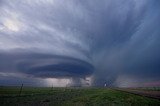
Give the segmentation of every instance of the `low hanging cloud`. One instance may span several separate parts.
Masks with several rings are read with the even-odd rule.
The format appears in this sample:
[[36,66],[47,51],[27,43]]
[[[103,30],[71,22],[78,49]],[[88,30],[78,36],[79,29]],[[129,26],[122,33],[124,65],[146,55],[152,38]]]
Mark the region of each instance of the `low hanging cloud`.
[[[15,53],[11,52],[13,53],[1,53],[0,59],[4,61],[0,63],[1,67],[1,72],[14,72],[25,73],[29,75],[42,78],[50,78],[63,77],[61,78],[70,77],[83,77],[81,78],[88,76],[93,73],[94,68],[91,64],[79,59],[77,59],[70,57],[63,56],[57,55],[41,54],[33,53],[34,54],[22,52],[20,53]],[[10,67],[8,66],[11,65]]]
[[[77,77],[81,78],[88,76],[92,74],[94,69],[92,65],[84,61],[77,59],[76,59],[69,57],[62,56],[50,55],[46,55],[32,54],[30,55],[34,57],[33,58],[25,59],[21,61],[18,63],[17,64],[17,69],[22,72],[23,71],[28,74],[32,75],[36,77],[47,78],[54,78],[59,77],[57,78],[63,77],[61,78],[70,77]],[[36,55],[39,55],[38,58],[34,58],[38,56]],[[16,60],[18,60],[17,58]]]
[[[13,85],[20,76],[23,76],[19,79],[26,81],[35,83],[37,80],[41,80],[49,78],[55,78],[59,79],[64,78],[71,78],[72,82],[75,78],[75,83],[79,83],[81,79],[85,79],[88,77],[92,77],[92,85],[101,86],[105,83],[109,86],[138,86],[148,82],[159,82],[160,57],[159,53],[160,53],[159,41],[160,37],[160,20],[160,2],[156,0],[101,0],[86,0],[77,1],[73,0],[30,0],[16,0],[12,1],[8,0],[1,0],[0,3],[0,75],[4,77],[0,79],[2,81],[8,79],[7,75],[17,77],[13,83]],[[30,77],[35,78],[34,82],[29,80]]]

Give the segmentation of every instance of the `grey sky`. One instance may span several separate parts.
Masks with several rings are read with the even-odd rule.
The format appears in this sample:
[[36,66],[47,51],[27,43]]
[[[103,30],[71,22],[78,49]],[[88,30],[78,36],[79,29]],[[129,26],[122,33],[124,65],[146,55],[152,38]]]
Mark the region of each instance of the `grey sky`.
[[[19,80],[26,82],[33,85],[40,80],[44,80],[48,78],[54,78],[58,79],[65,78],[69,78],[74,84],[78,81],[82,82],[88,77],[90,78],[92,85],[102,86],[106,81],[109,86],[138,86],[150,82],[159,81],[160,71],[160,45],[159,41],[160,37],[160,2],[157,0],[85,0],[11,0],[0,0],[0,78],[1,76],[0,83],[4,81],[9,82],[13,84],[17,84]],[[29,80],[31,78],[34,80]]]

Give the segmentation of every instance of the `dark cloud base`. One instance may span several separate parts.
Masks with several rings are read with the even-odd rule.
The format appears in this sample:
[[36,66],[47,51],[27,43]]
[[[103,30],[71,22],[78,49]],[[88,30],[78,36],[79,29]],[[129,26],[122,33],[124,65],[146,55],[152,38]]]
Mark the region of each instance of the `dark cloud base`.
[[[2,62],[1,63],[1,71],[7,72],[5,71],[8,70],[13,72],[17,72],[27,74],[31,76],[42,78],[61,78],[74,77],[85,78],[86,76],[90,76],[93,72],[94,71],[94,67],[89,63],[79,59],[77,59],[70,57],[65,56],[51,55],[35,53],[15,53],[11,52],[13,53],[1,53],[0,55],[0,59],[4,61]],[[12,64],[12,67],[8,67],[9,64]],[[6,60],[6,64],[5,62]]]

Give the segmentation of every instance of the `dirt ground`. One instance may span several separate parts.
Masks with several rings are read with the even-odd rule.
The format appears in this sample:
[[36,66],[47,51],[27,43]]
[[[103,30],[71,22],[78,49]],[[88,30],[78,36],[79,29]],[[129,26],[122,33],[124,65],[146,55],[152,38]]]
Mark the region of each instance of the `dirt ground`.
[[160,100],[160,91],[149,90],[139,89],[125,88],[127,89],[122,88],[124,89],[116,89],[118,90],[131,93],[134,94],[135,94],[148,97]]

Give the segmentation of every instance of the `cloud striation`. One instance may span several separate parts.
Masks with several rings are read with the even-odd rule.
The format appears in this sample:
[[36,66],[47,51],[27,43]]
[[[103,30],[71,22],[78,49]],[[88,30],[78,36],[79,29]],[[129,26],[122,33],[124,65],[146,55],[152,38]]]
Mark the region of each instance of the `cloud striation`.
[[59,79],[64,79],[69,79],[71,84],[75,84],[82,85],[89,82],[91,86],[103,86],[105,82],[109,86],[126,86],[124,87],[133,86],[143,86],[143,84],[153,82],[159,82],[160,71],[160,42],[159,44],[160,34],[160,2],[157,0],[100,0],[77,0],[79,1],[71,0],[16,0],[12,1],[8,0],[0,0],[0,84],[5,85],[18,84],[23,82],[29,85],[45,85],[45,80],[51,78],[58,80],[50,82],[60,83]]

